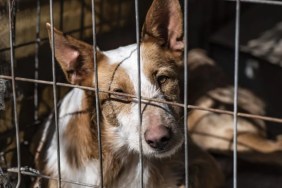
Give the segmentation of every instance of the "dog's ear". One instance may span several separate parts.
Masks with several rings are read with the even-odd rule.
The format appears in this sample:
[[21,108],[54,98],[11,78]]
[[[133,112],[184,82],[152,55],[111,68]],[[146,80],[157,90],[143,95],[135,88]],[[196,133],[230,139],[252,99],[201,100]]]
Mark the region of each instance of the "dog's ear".
[[151,40],[155,41],[160,45],[168,48],[174,51],[183,51],[184,46],[183,39],[183,26],[182,21],[183,23],[182,14],[181,8],[178,0],[154,0],[147,14],[145,22],[143,27],[142,34],[142,41]]
[[[93,76],[94,72],[93,57],[93,47],[88,44],[78,40],[68,35],[65,35],[60,31],[54,28],[54,47],[56,60],[58,61],[68,81],[73,84],[87,86],[93,86]],[[48,32],[50,41],[51,39],[51,27],[48,22],[46,25]],[[101,61],[101,58],[103,58],[103,54],[101,52],[97,52],[97,62]]]

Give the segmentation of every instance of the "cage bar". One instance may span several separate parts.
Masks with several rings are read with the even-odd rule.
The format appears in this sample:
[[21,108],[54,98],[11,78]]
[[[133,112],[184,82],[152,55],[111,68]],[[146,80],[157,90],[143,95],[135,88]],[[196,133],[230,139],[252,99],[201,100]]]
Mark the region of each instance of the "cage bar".
[[[244,117],[252,119],[257,119],[271,122],[276,123],[282,123],[282,118],[278,118],[267,116],[251,114],[238,112],[237,115],[239,117]],[[188,105],[187,107],[188,109],[192,109],[206,111],[225,114],[232,115],[233,115],[233,111],[217,109],[213,108],[208,108],[192,105]],[[171,102],[154,98],[150,98],[142,97],[142,103],[155,102],[172,105],[177,106],[184,108],[185,108],[184,104],[181,103]],[[20,77],[15,77],[15,80],[18,81],[33,83],[37,83],[47,85],[51,85],[54,83],[50,81],[40,80],[38,80]],[[95,91],[95,89],[90,87],[75,85],[60,82],[56,82],[56,86],[60,86],[72,88],[78,88],[91,91]],[[116,95],[119,96],[130,97],[128,98],[136,99],[136,96],[134,95],[127,94],[109,91],[99,90],[99,92]],[[0,75],[0,79],[12,80],[11,76]]]
[[135,0],[135,10],[136,36],[137,50],[136,48],[137,56],[138,74],[137,76],[138,80],[138,89],[137,93],[138,105],[138,111],[139,117],[138,115],[139,121],[138,119],[140,128],[139,131],[139,155],[140,173],[140,187],[142,188],[144,187],[143,180],[143,170],[144,172],[143,165],[143,155],[142,136],[142,116],[141,97],[141,74],[140,55],[140,39],[139,18],[139,1],[137,0]]
[[17,156],[17,171],[18,169],[17,183],[16,188],[19,188],[21,183],[21,174],[20,170],[21,164],[21,155],[20,146],[19,127],[17,113],[17,108],[16,91],[15,74],[14,70],[15,72],[15,58],[14,49],[13,47],[15,43],[15,24],[16,18],[15,20],[16,14],[16,1],[10,0],[8,1],[9,15],[9,28],[10,56],[11,70],[11,74],[13,102],[13,111],[14,121],[16,133]]
[[188,155],[189,153],[189,149],[188,144],[189,146],[188,133],[188,108],[186,108],[188,105],[188,0],[185,0],[184,3],[184,48],[184,58],[183,56],[184,64],[184,107],[185,105],[184,112],[184,134],[185,162],[185,188],[189,188],[189,167],[188,169],[189,163],[189,159]]
[[[34,79],[37,80],[39,79],[39,71],[38,73],[39,65],[39,49],[41,40],[40,39],[40,23],[41,19],[40,14],[41,11],[40,0],[37,0],[36,15],[36,35],[35,52],[35,66]],[[38,121],[38,113],[39,107],[38,94],[38,83],[34,83],[34,120],[35,122]]]
[[238,109],[238,73],[239,63],[240,37],[240,0],[237,0],[236,3],[236,8],[235,35],[235,48],[234,71],[234,96],[233,115],[233,188],[237,188],[237,125],[238,121],[237,117]]
[[92,22],[93,48],[93,59],[95,75],[95,92],[96,110],[96,117],[98,132],[98,138],[99,156],[99,164],[100,182],[100,187],[103,188],[103,172],[102,145],[101,134],[100,115],[99,94],[99,90],[98,83],[99,82],[98,77],[97,55],[96,34],[96,22],[95,17],[96,19],[95,12],[95,4],[94,0],[91,1],[92,15]]
[[[241,0],[242,3],[249,3],[262,4],[277,5],[282,6],[282,2],[281,1],[273,0]],[[224,0],[226,1],[230,1],[234,2],[238,0]]]
[[58,173],[58,182],[57,180],[58,186],[60,188],[61,186],[61,173],[60,154],[60,144],[59,129],[58,116],[57,97],[57,88],[56,81],[55,62],[55,53],[54,34],[54,28],[53,9],[53,0],[51,0],[49,1],[50,11],[50,16],[51,32],[51,36],[50,40],[51,44],[52,62],[52,66],[53,90],[54,108],[55,123],[56,131],[56,135],[57,153],[57,157],[58,163],[57,161]]

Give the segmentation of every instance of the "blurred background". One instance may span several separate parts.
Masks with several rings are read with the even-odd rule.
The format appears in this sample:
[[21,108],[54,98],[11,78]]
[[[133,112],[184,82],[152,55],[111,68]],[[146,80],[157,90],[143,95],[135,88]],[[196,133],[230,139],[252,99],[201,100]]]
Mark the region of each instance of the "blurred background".
[[[241,3],[240,46],[239,85],[249,89],[266,102],[266,115],[271,117],[282,118],[282,5],[247,3]],[[14,47],[15,75],[19,77],[52,81],[52,74],[51,53],[45,26],[46,22],[50,22],[50,16],[49,1],[32,0],[16,1],[14,24],[15,33],[14,38]],[[188,30],[189,36],[189,49],[200,48],[206,50],[209,56],[215,60],[222,68],[228,77],[232,80],[234,72],[235,10],[235,1],[213,0],[189,0],[189,26]],[[53,107],[53,101],[52,86],[16,81],[17,109],[20,131],[22,166],[33,166],[32,140],[40,124]],[[135,43],[136,38],[134,0],[95,0],[97,44],[101,50],[107,50],[128,44]],[[91,0],[53,0],[53,6],[55,27],[82,40],[92,43]],[[1,169],[16,167],[16,158],[15,129],[13,115],[11,80],[0,79],[0,165]],[[251,164],[244,161],[239,161],[238,172],[238,186],[243,188],[252,187],[282,187],[282,168],[278,166],[270,166]],[[10,62],[10,52],[8,6],[8,1],[0,0],[0,76],[11,75]],[[219,162],[226,164],[225,172],[227,181],[226,187],[232,187],[232,158],[218,155],[214,155]],[[278,134],[282,134],[282,124],[267,122],[267,135],[269,139],[274,139]],[[146,13],[152,0],[143,0],[139,2],[140,18],[140,28],[142,28]],[[15,178],[12,174],[9,174],[0,180],[0,188],[6,180],[12,182]],[[64,78],[59,67],[56,68],[57,81],[64,82]],[[62,97],[69,89],[64,87],[59,87],[57,96]],[[25,184],[28,188],[30,177],[24,178]]]

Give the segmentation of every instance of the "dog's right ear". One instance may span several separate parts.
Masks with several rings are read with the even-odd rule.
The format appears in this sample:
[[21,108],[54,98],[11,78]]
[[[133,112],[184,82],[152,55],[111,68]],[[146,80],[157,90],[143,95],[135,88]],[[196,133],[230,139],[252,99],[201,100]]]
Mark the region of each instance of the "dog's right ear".
[[[87,44],[72,37],[68,35],[65,35],[60,31],[54,28],[54,47],[56,60],[58,61],[68,81],[73,84],[78,85],[89,86],[93,86],[93,76],[94,72],[93,57],[93,49],[92,45]],[[48,22],[46,25],[49,34],[50,44],[52,44],[51,37],[51,26]],[[101,52],[97,52],[97,63],[103,58],[103,54]]]
[[183,30],[182,25],[183,23],[181,7],[180,8],[179,0],[154,0],[146,16],[146,19],[142,31],[142,41],[153,41],[162,46],[174,52],[179,52],[183,51],[184,47],[183,36]]

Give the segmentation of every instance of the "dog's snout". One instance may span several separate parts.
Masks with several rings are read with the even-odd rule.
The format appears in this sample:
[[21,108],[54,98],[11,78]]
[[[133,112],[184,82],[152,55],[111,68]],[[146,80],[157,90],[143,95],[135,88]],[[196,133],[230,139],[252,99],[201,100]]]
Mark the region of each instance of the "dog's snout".
[[152,148],[157,149],[163,149],[168,143],[171,138],[171,133],[170,129],[164,126],[160,125],[158,126],[156,126],[152,127],[145,132],[145,139],[149,146],[150,145]]

